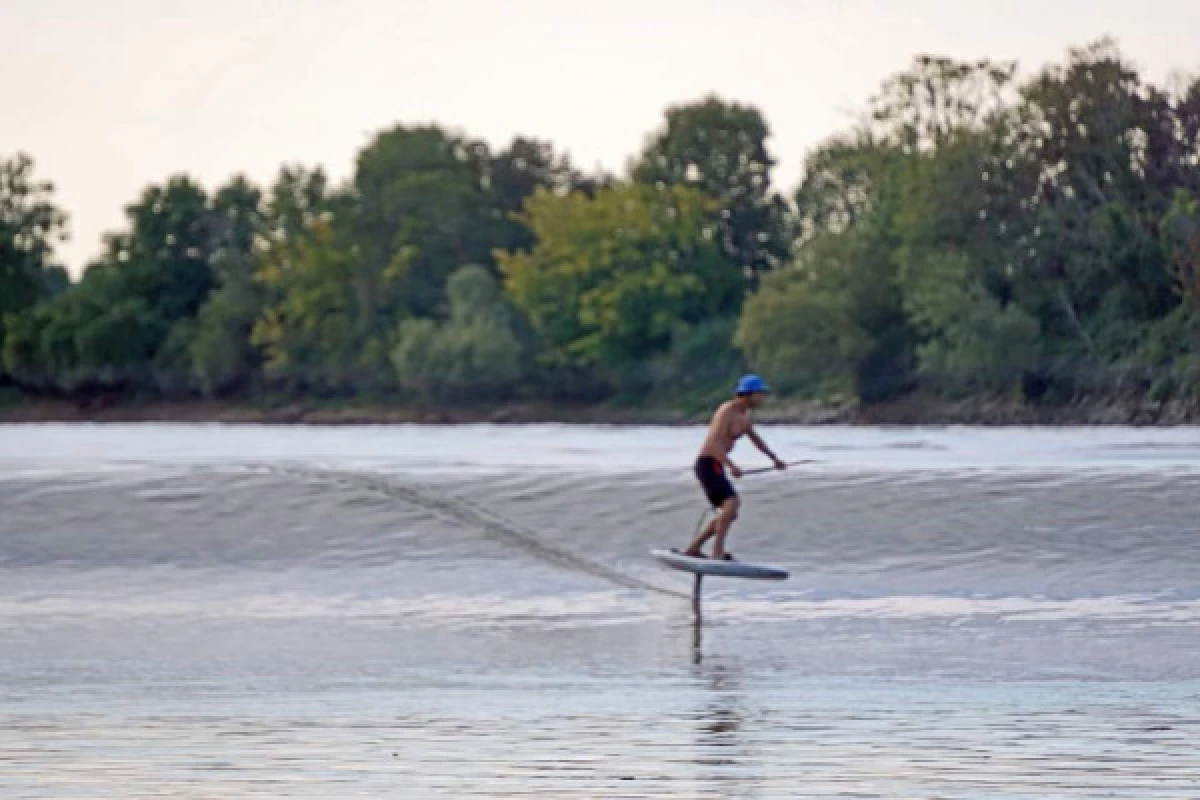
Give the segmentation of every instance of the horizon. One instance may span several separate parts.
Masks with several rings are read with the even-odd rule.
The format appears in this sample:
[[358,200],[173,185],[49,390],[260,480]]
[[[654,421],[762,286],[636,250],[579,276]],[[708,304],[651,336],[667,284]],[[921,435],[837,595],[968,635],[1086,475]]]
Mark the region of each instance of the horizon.
[[[70,215],[70,239],[55,251],[74,279],[100,251],[102,234],[125,227],[124,209],[147,186],[184,173],[211,189],[238,173],[265,185],[285,162],[322,167],[338,185],[350,176],[356,154],[377,132],[397,124],[439,124],[502,148],[517,134],[548,140],[580,169],[622,173],[670,107],[712,94],[760,109],[772,129],[773,187],[788,198],[799,180],[806,155],[823,140],[849,127],[882,82],[925,53],[963,59],[1017,60],[1022,78],[1066,58],[1068,50],[1110,35],[1148,81],[1160,84],[1200,66],[1189,32],[1200,28],[1200,5],[1165,0],[1139,5],[1067,2],[1050,9],[1026,0],[991,2],[966,9],[942,0],[926,0],[901,12],[867,0],[798,4],[753,0],[736,9],[728,2],[664,3],[647,10],[625,0],[604,7],[562,8],[537,0],[506,10],[471,0],[390,4],[367,0],[355,6],[363,13],[336,17],[319,1],[238,3],[220,0],[202,8],[165,8],[145,0],[126,0],[98,8],[64,0],[17,0],[6,12],[17,42],[0,54],[0,67],[28,76],[0,89],[0,102],[21,111],[0,132],[0,155],[27,153],[35,160],[36,178],[55,184],[55,201]],[[743,42],[754,43],[753,58],[737,58]]]

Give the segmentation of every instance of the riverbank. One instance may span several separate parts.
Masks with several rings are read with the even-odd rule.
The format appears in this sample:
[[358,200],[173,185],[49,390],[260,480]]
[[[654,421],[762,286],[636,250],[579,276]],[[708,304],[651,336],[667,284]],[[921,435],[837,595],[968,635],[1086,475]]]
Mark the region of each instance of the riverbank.
[[[608,405],[560,406],[515,403],[498,406],[426,408],[363,404],[293,403],[269,406],[207,401],[148,402],[85,406],[65,399],[14,400],[0,407],[0,423],[75,422],[114,423],[147,422],[344,425],[359,424],[460,424],[483,423],[508,424],[553,423],[619,425],[690,425],[706,422],[709,412],[673,409],[625,408]],[[780,399],[770,403],[757,414],[762,423],[813,425],[839,424],[856,425],[1175,425],[1200,424],[1200,400],[1153,402],[1143,398],[1089,399],[1062,405],[1036,405],[1003,398],[977,398],[955,401],[913,395],[884,403],[865,405]]]

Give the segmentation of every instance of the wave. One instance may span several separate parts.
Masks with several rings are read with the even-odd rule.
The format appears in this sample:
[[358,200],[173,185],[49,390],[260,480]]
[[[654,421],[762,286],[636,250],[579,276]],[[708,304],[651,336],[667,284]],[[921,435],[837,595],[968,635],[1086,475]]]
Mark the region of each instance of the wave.
[[[686,596],[680,576],[660,572],[646,554],[653,547],[686,543],[704,507],[698,491],[682,470],[652,470],[631,474],[558,471],[491,475],[404,474],[285,465],[246,465],[141,468],[66,477],[22,476],[0,480],[0,567],[70,566],[81,569],[164,564],[187,568],[356,569],[386,566],[432,570],[451,563],[469,583],[495,572],[534,589],[555,572],[615,588]],[[729,542],[742,557],[788,566],[805,587],[852,596],[947,594],[970,592],[1068,597],[1196,590],[1200,565],[1194,509],[1200,478],[1190,473],[887,473],[844,472],[779,474],[743,484],[744,512]]]

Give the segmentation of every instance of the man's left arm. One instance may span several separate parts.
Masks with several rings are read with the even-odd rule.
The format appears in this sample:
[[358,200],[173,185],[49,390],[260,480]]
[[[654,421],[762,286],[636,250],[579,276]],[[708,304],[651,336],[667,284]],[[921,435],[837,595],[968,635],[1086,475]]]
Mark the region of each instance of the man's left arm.
[[770,449],[762,438],[757,433],[752,426],[747,433],[748,436],[753,443],[761,452],[772,460],[775,468],[781,470],[786,469],[786,464],[779,459]]

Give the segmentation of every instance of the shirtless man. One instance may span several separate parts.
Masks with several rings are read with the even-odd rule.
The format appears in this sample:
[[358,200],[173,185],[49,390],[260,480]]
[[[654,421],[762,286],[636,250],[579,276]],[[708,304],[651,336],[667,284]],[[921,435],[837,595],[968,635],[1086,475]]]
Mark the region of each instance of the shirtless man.
[[713,559],[732,560],[732,556],[725,550],[725,539],[740,507],[740,500],[725,473],[726,468],[735,479],[741,477],[741,471],[728,457],[738,439],[745,433],[757,448],[772,460],[776,469],[786,469],[786,464],[776,457],[754,430],[749,412],[760,406],[769,387],[756,375],[746,375],[739,381],[734,399],[723,403],[713,416],[705,442],[695,463],[695,473],[711,505],[719,512],[699,533],[683,554],[695,557],[705,557],[701,549],[708,539],[715,537],[712,552]]

